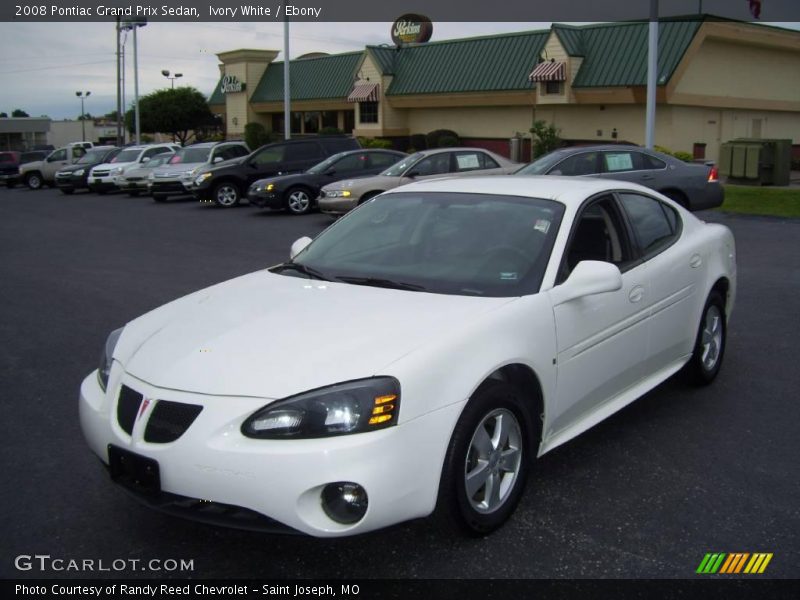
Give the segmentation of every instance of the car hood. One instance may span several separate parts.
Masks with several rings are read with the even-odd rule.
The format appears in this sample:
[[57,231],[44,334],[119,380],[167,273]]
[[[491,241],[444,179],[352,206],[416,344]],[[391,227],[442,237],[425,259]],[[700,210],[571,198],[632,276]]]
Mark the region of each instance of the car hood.
[[90,170],[98,164],[96,163],[92,164],[79,164],[67,165],[59,169],[58,172],[63,173],[71,173],[82,169],[85,170]]
[[178,176],[202,166],[207,163],[180,163],[156,167],[153,171],[156,176]]
[[269,183],[273,183],[277,186],[284,187],[299,180],[307,181],[316,177],[315,175],[310,175],[305,172],[300,173],[296,173],[284,175],[279,175],[272,177],[268,177],[257,181],[254,183],[261,185]]
[[210,166],[202,171],[203,173],[207,172],[214,173],[225,170],[226,169],[244,164],[249,157],[249,154],[247,156],[231,159]]
[[113,355],[131,375],[158,387],[216,395],[248,396],[277,399],[330,384],[384,373],[389,365],[423,345],[474,322],[480,316],[514,300],[507,298],[483,298],[420,293],[298,278],[261,271],[200,291],[149,313],[128,324]]
[[324,186],[322,191],[331,190],[350,190],[356,193],[363,193],[369,191],[378,190],[385,191],[396,187],[412,180],[404,177],[392,177],[381,175],[346,179]]
[[125,169],[137,163],[135,160],[131,162],[126,162],[104,163],[98,164],[91,167],[93,169],[102,170],[107,169],[112,170],[116,168],[121,167]]
[[41,169],[45,161],[34,161],[32,162],[23,163],[19,167],[19,171],[22,172]]

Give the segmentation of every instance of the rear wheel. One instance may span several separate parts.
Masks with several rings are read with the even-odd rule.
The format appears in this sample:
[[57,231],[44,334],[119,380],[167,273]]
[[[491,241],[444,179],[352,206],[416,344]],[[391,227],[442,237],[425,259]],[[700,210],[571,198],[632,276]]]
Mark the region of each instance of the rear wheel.
[[73,194],[74,190],[73,188],[60,188],[61,192],[66,195],[70,195]]
[[382,193],[378,191],[374,191],[372,192],[368,192],[363,195],[362,196],[358,201],[358,205],[361,205],[380,193]]
[[286,207],[289,212],[294,215],[300,215],[308,213],[312,207],[312,203],[310,194],[306,188],[298,187],[293,187],[288,190],[286,194]]
[[154,201],[161,203],[165,202],[166,201],[168,196],[165,194],[153,193],[152,196]]
[[37,190],[42,188],[44,184],[43,179],[39,173],[34,172],[27,174],[25,178],[25,182],[28,188],[33,190]]
[[128,191],[128,196],[131,197],[135,197],[139,196],[140,192],[137,190],[130,190],[132,191]]
[[474,536],[485,535],[500,527],[512,514],[523,493],[531,454],[530,433],[532,424],[521,394],[513,385],[499,381],[487,381],[477,390],[464,410],[454,430],[444,462],[435,516],[444,529]]
[[224,182],[219,184],[214,188],[212,196],[215,204],[222,207],[232,207],[239,203],[240,199],[240,193],[238,188],[235,184],[228,182]]
[[700,322],[693,352],[691,357],[685,368],[690,381],[697,385],[708,385],[715,379],[721,367],[725,350],[727,333],[724,300],[719,292],[715,291],[710,294],[703,311]]
[[677,190],[667,190],[662,192],[664,195],[677,203],[684,208],[689,209],[689,204],[685,194]]

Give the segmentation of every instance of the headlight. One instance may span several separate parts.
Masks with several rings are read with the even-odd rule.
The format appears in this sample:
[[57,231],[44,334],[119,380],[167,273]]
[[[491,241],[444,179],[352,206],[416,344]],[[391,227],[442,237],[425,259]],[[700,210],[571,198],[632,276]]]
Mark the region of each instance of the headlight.
[[196,184],[199,185],[203,182],[212,177],[212,173],[204,173],[200,175],[199,175],[195,181]]
[[271,192],[274,188],[275,187],[274,183],[269,183],[263,186],[263,190],[267,192]]
[[118,168],[114,168],[111,172],[111,175],[120,175],[123,173],[124,169],[121,167],[116,167]]
[[73,175],[76,176],[82,176],[85,172],[85,170],[84,169],[80,169],[78,170],[73,172]]
[[327,197],[342,197],[346,198],[351,196],[351,192],[348,190],[330,190],[326,192]]
[[400,384],[394,377],[377,377],[333,385],[297,395],[274,403],[254,413],[243,424],[241,430],[246,437],[270,439],[292,439],[315,438],[366,432],[396,425],[399,411],[400,395]]
[[150,173],[147,178],[149,179],[147,180],[153,180],[155,179],[155,175],[154,173]]
[[105,344],[98,369],[98,381],[104,392],[106,389],[107,385],[112,363],[112,358],[115,347],[124,328],[119,328],[110,333]]

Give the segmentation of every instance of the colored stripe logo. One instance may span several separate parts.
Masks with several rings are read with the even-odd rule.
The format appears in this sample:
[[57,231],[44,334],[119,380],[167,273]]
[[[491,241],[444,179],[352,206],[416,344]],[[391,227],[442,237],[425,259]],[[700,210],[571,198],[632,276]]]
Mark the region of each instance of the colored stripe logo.
[[764,573],[773,556],[773,553],[707,553],[696,570],[696,574],[760,574]]

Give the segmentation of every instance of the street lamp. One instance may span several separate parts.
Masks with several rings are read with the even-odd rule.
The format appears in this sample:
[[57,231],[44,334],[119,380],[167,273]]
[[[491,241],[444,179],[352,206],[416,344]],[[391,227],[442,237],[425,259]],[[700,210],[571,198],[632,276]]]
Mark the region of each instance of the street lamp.
[[140,145],[140,135],[141,131],[139,109],[138,80],[138,57],[137,34],[137,28],[147,26],[147,18],[140,18],[135,20],[124,20],[121,25],[121,29],[126,30],[133,30],[134,62],[134,88],[135,102],[134,109],[135,131],[135,143]]
[[172,85],[172,89],[174,89],[174,83],[175,79],[180,78],[184,75],[181,73],[174,73],[174,76],[170,77],[170,71],[168,70],[162,70],[161,72],[163,76],[170,80]]
[[80,98],[81,104],[81,111],[82,133],[82,141],[86,141],[85,137],[85,117],[84,102],[87,97],[92,93],[89,91],[81,92],[83,91],[76,91],[76,96]]

